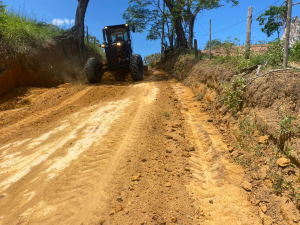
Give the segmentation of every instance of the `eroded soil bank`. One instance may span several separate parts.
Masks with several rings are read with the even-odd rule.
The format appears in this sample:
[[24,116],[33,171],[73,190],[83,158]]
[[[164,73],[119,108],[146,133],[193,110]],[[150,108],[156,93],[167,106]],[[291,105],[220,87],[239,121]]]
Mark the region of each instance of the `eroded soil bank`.
[[[81,58],[78,47],[79,46],[76,40],[68,39],[70,40],[63,40],[55,39],[44,47],[34,48],[30,48],[23,53],[14,56],[2,55],[0,57],[0,96],[8,92],[13,90],[17,87],[54,87],[65,82],[74,83],[83,83],[85,78],[82,73],[84,63]],[[91,48],[87,47],[86,52],[86,57],[95,57],[102,59],[100,55]]]

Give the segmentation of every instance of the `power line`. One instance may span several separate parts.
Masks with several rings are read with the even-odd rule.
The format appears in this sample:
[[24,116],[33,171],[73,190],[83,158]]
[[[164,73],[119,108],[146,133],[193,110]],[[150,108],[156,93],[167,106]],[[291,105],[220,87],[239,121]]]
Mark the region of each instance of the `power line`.
[[[224,28],[212,33],[213,34],[215,34],[223,31],[233,27],[246,21],[248,20],[246,19],[245,19],[241,21],[236,23],[237,24],[234,24],[225,28]],[[256,13],[253,17],[256,18],[256,16],[264,11],[269,8],[269,7],[274,5],[278,3],[280,0],[277,0],[276,2],[260,11],[261,12]],[[205,35],[197,36],[194,37],[201,37],[208,36],[208,34]]]
[[197,21],[207,35],[208,35],[208,33],[200,23],[196,17],[196,19]]
[[256,18],[256,16],[264,11],[269,8],[270,8],[270,6],[273,6],[279,2],[281,0],[277,0],[276,2],[271,5],[265,8],[259,12],[254,15],[253,18]]
[[[231,35],[234,37],[242,34],[246,32],[246,30],[243,31],[238,33],[234,35]],[[261,26],[254,26],[256,27],[251,27],[251,29],[255,29]]]

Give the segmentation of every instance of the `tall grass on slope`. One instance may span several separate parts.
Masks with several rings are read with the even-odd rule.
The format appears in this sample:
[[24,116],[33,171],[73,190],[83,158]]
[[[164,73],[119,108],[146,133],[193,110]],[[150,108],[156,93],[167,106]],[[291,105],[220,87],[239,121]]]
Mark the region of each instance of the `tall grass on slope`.
[[106,55],[102,49],[101,50],[100,44],[97,43],[87,42],[85,38],[85,45],[91,48],[95,51],[99,53],[103,58],[104,60],[106,59]]
[[53,37],[60,35],[65,31],[54,25],[43,22],[37,21],[33,16],[29,16],[26,12],[15,11],[15,9],[5,10],[1,1],[0,2],[0,20],[0,24],[1,28],[0,33],[0,45],[3,45],[0,49],[1,52],[6,51],[10,53],[22,53],[26,52],[32,48],[35,48],[41,46],[45,46],[50,43]]

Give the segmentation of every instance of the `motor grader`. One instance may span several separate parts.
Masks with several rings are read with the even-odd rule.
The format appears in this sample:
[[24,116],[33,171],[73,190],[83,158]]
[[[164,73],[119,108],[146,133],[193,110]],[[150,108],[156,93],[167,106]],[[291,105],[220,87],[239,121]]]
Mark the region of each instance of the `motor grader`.
[[85,68],[86,77],[90,83],[96,83],[101,82],[102,76],[105,71],[110,71],[118,81],[124,81],[128,72],[130,72],[132,80],[138,81],[143,79],[143,61],[141,55],[137,54],[133,54],[133,48],[132,44],[131,31],[135,34],[135,26],[130,27],[128,24],[122,24],[120,25],[107,26],[102,30],[104,43],[100,46],[105,49],[106,59],[104,64],[100,62],[97,58],[89,58],[86,63]]

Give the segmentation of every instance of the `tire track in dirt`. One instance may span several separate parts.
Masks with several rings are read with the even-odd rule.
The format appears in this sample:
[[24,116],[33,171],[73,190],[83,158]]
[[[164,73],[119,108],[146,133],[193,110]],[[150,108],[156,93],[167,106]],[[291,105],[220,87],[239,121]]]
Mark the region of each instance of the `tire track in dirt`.
[[132,139],[132,151],[127,151],[125,163],[122,163],[123,167],[117,172],[111,185],[111,191],[106,207],[101,210],[102,217],[99,223],[104,224],[167,224],[171,223],[186,224],[193,224],[194,211],[192,198],[188,193],[184,185],[189,180],[190,174],[184,169],[187,164],[187,158],[181,155],[189,145],[185,139],[181,124],[182,124],[181,115],[178,106],[180,105],[177,100],[173,96],[174,92],[169,82],[163,81],[156,83],[161,90],[149,112],[147,109],[140,124],[144,131],[138,133],[138,139]]
[[93,87],[89,87],[77,93],[64,101],[60,104],[56,106],[52,107],[37,113],[31,116],[29,116],[20,121],[19,120],[17,124],[14,124],[0,129],[0,135],[8,135],[12,133],[15,133],[16,130],[20,129],[26,125],[30,124],[28,123],[33,123],[38,120],[51,114],[53,114],[58,110],[69,105],[72,105],[82,97],[88,93],[92,88]]
[[191,193],[195,193],[196,199],[196,207],[198,207],[198,214],[196,219],[202,224],[222,224],[226,225],[237,224],[262,224],[258,214],[258,210],[248,201],[249,197],[246,191],[240,187],[243,180],[243,170],[241,166],[232,164],[224,157],[227,146],[223,141],[223,137],[216,128],[207,120],[211,119],[208,115],[199,111],[199,107],[194,107],[195,104],[194,95],[190,89],[179,84],[173,85],[173,87],[176,91],[182,104],[182,111],[188,123],[187,130],[190,130],[187,135],[190,141],[195,144],[197,150],[193,153],[190,161],[192,166],[191,168],[194,178],[191,183],[187,186]]
[[[137,135],[140,131],[139,125],[147,107],[155,98],[159,90],[151,84],[143,84],[130,87],[129,93],[132,97],[131,92],[135,92],[136,96],[130,99],[126,99],[101,105],[95,105],[75,113],[66,120],[59,122],[57,128],[34,139],[27,140],[23,143],[12,143],[2,147],[2,159],[0,163],[0,171],[6,172],[1,178],[0,188],[4,196],[0,203],[0,207],[5,205],[5,209],[0,215],[4,224],[9,224],[9,221],[18,221],[48,224],[73,224],[79,221],[97,221],[97,212],[103,203],[106,187],[124,152],[130,148],[130,141],[139,137]],[[34,152],[31,154],[26,153],[27,149]],[[13,192],[18,194],[13,196]]]

